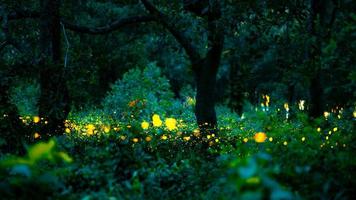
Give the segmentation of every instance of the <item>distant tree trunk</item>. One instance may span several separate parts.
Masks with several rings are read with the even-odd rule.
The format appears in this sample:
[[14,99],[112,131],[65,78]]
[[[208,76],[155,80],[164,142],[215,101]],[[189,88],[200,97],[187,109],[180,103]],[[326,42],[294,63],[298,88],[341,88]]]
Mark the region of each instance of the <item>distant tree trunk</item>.
[[65,82],[63,68],[60,64],[61,58],[61,36],[60,38],[61,31],[59,9],[60,5],[58,0],[41,0],[40,27],[40,48],[41,52],[40,71],[40,83],[41,95],[39,101],[39,115],[47,119],[48,123],[41,128],[41,134],[43,137],[47,137],[51,135],[57,135],[63,133],[64,123],[69,111],[69,98],[67,86]]
[[309,112],[310,116],[315,118],[320,117],[323,113],[323,104],[322,100],[323,90],[321,85],[320,78],[319,76],[314,76],[312,80],[311,81],[310,93],[311,95],[311,106]]
[[241,79],[241,73],[238,64],[233,61],[231,61],[230,64],[230,76],[229,80],[230,84],[230,92],[229,90],[230,95],[229,96],[230,100],[229,105],[231,109],[240,115],[242,114],[243,108],[243,100]]
[[295,85],[292,83],[288,85],[288,102],[291,102],[289,103],[294,104],[296,99],[295,98]]
[[311,36],[316,38],[316,43],[309,45],[307,51],[306,55],[306,59],[310,66],[314,68],[310,79],[310,86],[309,90],[310,96],[310,102],[309,115],[314,118],[320,117],[323,113],[323,103],[322,99],[323,93],[323,89],[320,81],[321,71],[320,62],[316,60],[320,58],[320,40],[316,33],[316,21],[321,11],[322,4],[320,0],[310,0],[310,14],[308,20],[307,28],[308,32]]

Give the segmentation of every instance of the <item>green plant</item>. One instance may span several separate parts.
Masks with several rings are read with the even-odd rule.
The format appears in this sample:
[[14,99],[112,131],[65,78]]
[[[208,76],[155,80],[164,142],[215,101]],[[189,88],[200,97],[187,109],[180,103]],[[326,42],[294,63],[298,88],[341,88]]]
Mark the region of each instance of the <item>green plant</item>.
[[57,149],[56,140],[52,139],[47,142],[40,142],[28,148],[26,155],[22,157],[14,156],[9,156],[0,160],[0,175],[1,179],[0,184],[0,193],[2,198],[11,199],[26,199],[30,198],[37,199],[42,199],[55,196],[62,196],[61,192],[65,191],[65,186],[60,177],[66,174],[59,167],[61,163],[72,163],[72,158],[66,153]]

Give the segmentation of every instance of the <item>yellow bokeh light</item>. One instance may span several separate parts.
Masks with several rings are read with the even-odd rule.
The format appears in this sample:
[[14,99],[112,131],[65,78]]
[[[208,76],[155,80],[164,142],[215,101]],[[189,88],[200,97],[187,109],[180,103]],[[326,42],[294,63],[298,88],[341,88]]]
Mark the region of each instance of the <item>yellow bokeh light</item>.
[[305,106],[305,100],[301,100],[298,102],[298,106],[299,110],[304,110],[305,108],[304,104]]
[[172,131],[178,128],[176,126],[177,123],[176,119],[172,118],[166,118],[165,123],[166,126],[169,131]]
[[146,136],[145,140],[148,142],[149,142],[153,139],[149,136]]
[[266,134],[263,132],[259,132],[254,135],[254,140],[258,143],[263,143],[267,138]]
[[95,126],[93,124],[90,124],[86,125],[86,133],[89,135],[93,135],[94,134]]
[[131,140],[135,143],[136,143],[140,140],[138,138],[134,138]]
[[289,107],[288,103],[284,103],[284,107],[287,112],[289,111]]
[[33,118],[33,122],[36,123],[40,122],[40,117],[38,116],[34,116]]
[[71,131],[68,127],[67,129],[66,127],[65,132],[69,134]]
[[34,137],[35,139],[40,138],[40,134],[36,132],[35,134],[34,132]]
[[286,145],[284,146],[288,145],[288,142],[287,141],[284,141],[283,145]]
[[105,133],[109,133],[110,131],[110,126],[104,126],[103,130],[104,130]]
[[319,126],[317,129],[317,132],[320,132],[321,130],[321,128]]
[[158,127],[160,127],[162,124],[162,120],[161,120],[159,115],[155,114],[152,116],[152,118],[153,126]]
[[272,142],[273,140],[272,136],[271,138],[270,136],[269,141]]
[[248,142],[248,138],[244,138],[243,140],[245,143]]
[[144,120],[141,124],[142,129],[147,130],[149,127],[149,123],[145,121]]
[[265,94],[266,101],[266,105],[268,108],[270,101],[270,96],[266,95]]
[[302,137],[301,141],[302,140],[303,143],[305,141],[305,137]]
[[163,140],[167,140],[169,138],[165,135],[162,135],[161,138]]
[[190,140],[190,136],[186,136],[182,138],[186,141],[189,141]]
[[330,113],[326,111],[324,113],[324,117],[327,118],[330,116]]
[[335,132],[339,129],[336,127],[334,127],[333,130]]
[[196,137],[200,137],[200,133],[199,129],[196,129],[193,131],[193,135]]

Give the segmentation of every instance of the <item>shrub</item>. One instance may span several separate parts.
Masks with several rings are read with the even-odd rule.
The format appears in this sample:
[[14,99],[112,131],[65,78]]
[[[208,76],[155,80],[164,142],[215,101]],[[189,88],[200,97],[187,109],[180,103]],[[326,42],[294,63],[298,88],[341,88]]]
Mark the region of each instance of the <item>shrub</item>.
[[176,111],[173,110],[175,101],[173,98],[174,96],[170,89],[169,81],[161,75],[161,72],[159,68],[153,64],[151,64],[142,71],[138,68],[130,70],[129,72],[125,73],[122,79],[117,81],[112,87],[112,89],[102,103],[104,111],[112,116],[117,120],[123,120],[131,117],[140,118],[149,118],[152,113],[163,113],[172,114]]

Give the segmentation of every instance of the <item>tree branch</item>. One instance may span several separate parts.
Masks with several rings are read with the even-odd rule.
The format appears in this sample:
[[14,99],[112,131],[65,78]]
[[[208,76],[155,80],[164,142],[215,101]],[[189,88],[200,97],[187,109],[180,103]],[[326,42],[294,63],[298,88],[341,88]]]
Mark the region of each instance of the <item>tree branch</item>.
[[[17,11],[13,11],[8,14],[7,17],[8,20],[14,20],[30,18],[39,18],[40,14],[40,13],[36,11],[24,10],[15,10]],[[3,20],[3,16],[0,16],[0,21],[2,21]]]
[[76,32],[91,34],[106,34],[121,28],[128,25],[145,22],[150,22],[155,20],[155,18],[151,16],[133,16],[135,17],[130,17],[117,20],[107,25],[99,27],[89,27],[78,25],[62,20],[62,22],[66,28]]
[[[156,19],[159,22],[170,32],[183,47],[185,50],[191,62],[200,62],[201,58],[197,49],[190,41],[186,35],[178,30],[177,29],[173,24],[169,23],[168,18],[166,15],[161,12],[151,3],[147,0],[141,0],[141,1],[145,7]],[[198,63],[192,63],[193,66],[197,64]]]

